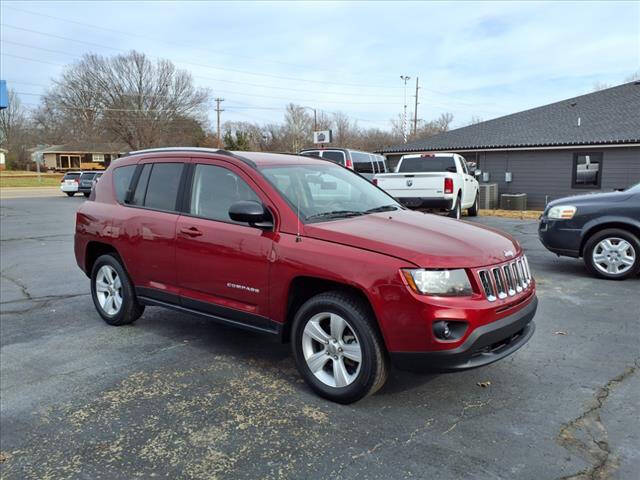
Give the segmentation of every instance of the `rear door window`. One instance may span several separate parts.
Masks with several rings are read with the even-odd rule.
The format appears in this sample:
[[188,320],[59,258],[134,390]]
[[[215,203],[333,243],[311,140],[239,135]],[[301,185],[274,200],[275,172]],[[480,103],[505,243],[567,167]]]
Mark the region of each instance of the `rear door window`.
[[346,165],[345,155],[344,152],[340,151],[323,151],[322,154],[322,158],[327,159],[343,166]]
[[144,206],[153,209],[169,211],[175,211],[177,198],[184,163],[155,163],[151,169],[144,198]]
[[137,165],[129,165],[127,166],[119,167],[114,170],[113,176],[114,190],[115,188],[116,198],[119,203],[123,203],[125,199],[127,192],[130,187],[131,181]]
[[448,156],[444,157],[426,157],[406,158],[401,161],[398,172],[456,172],[456,165],[453,156]]

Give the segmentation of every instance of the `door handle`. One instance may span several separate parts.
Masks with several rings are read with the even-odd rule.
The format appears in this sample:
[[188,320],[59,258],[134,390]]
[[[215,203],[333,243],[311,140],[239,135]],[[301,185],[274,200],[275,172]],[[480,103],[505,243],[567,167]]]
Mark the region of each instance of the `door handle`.
[[180,229],[180,233],[192,237],[197,237],[203,235],[203,234],[200,230],[195,227],[191,227],[187,228],[182,228]]

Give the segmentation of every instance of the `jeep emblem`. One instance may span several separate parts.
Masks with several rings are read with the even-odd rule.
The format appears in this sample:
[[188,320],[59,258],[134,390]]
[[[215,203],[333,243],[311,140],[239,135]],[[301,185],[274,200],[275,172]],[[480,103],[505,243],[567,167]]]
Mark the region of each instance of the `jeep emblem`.
[[409,178],[406,182],[406,184],[409,188],[410,187],[413,185],[413,181],[410,179]]

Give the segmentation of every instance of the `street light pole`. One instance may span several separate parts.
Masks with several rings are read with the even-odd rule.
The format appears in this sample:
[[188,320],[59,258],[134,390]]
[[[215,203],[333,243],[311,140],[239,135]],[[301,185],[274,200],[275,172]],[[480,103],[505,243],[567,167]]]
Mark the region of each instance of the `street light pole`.
[[400,77],[404,84],[404,106],[402,124],[402,131],[404,143],[407,143],[407,132],[406,128],[407,124],[407,91],[406,89],[408,80],[410,80],[411,76],[401,75]]

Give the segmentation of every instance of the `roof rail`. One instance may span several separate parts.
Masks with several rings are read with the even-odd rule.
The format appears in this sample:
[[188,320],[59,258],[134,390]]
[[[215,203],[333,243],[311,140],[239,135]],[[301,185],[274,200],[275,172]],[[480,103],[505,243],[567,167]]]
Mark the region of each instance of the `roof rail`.
[[199,147],[161,147],[157,148],[152,148],[133,151],[128,152],[125,156],[149,153],[172,152],[180,151],[181,152],[189,152],[216,153],[232,157],[242,161],[253,168],[257,168],[255,162],[247,158],[226,150],[222,149]]

